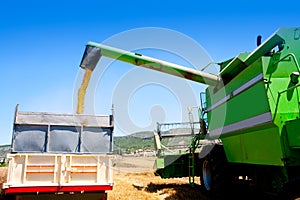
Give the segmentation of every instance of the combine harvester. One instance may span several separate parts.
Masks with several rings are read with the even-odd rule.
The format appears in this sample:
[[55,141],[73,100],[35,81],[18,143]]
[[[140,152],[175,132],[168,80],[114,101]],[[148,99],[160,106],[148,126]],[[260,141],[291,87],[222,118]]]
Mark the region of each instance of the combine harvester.
[[107,190],[112,190],[113,186],[112,157],[111,159],[112,145],[113,117],[110,115],[102,116],[78,114],[62,114],[39,112],[20,112],[17,105],[14,120],[11,153],[7,156],[9,160],[8,173],[7,182],[2,186],[5,194],[5,199],[27,200],[38,199],[70,199],[74,200],[79,199],[107,199]]
[[[201,95],[200,126],[194,134],[189,133],[191,140],[186,151],[180,151],[175,155],[166,152],[161,144],[168,133],[159,131],[156,135],[156,142],[159,153],[156,163],[157,173],[164,178],[189,176],[192,184],[195,176],[200,176],[203,188],[211,193],[236,180],[243,179],[265,192],[279,192],[300,179],[300,121],[299,76],[300,70],[299,66],[300,58],[300,28],[280,28],[271,36],[265,42],[261,43],[261,37],[258,37],[256,49],[249,53],[242,53],[220,64],[220,74],[210,74],[138,54],[91,42],[87,44],[81,67],[93,69],[102,55],[107,57],[150,69],[173,75],[207,85],[205,93]],[[168,137],[176,137],[175,133]]]

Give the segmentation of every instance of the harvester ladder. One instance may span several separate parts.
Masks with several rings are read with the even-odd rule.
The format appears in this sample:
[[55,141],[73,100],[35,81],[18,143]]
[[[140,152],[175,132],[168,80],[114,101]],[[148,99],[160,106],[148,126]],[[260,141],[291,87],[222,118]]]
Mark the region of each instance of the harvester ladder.
[[194,156],[194,152],[190,147],[189,152],[189,159],[188,157],[189,163],[189,183],[193,188],[194,186],[194,180],[195,174],[194,176],[195,163]]

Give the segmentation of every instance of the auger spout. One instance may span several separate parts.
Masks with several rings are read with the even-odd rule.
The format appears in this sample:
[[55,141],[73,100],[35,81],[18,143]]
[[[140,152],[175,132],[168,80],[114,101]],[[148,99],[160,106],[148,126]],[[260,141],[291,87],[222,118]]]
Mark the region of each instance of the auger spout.
[[215,75],[196,70],[172,63],[150,57],[116,48],[92,42],[89,42],[86,46],[85,52],[80,65],[81,68],[85,69],[87,68],[93,70],[96,66],[101,56],[103,56],[118,60],[132,64],[137,66],[146,68],[162,72],[193,81],[205,84],[207,85],[216,86],[220,79],[217,75]]

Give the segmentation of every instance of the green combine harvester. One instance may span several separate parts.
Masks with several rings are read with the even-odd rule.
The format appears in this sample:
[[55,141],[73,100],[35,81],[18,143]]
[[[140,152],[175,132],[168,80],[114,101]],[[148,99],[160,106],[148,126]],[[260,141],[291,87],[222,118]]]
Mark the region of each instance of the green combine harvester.
[[[233,58],[219,64],[221,69],[218,75],[210,74],[152,58],[136,53],[126,51],[91,42],[87,44],[85,53],[80,67],[93,69],[96,65],[101,56],[105,56],[139,66],[173,75],[204,84],[209,85],[201,96],[201,108],[199,114],[198,126],[188,133],[178,133],[170,131],[162,131],[163,125],[159,125],[159,129],[155,133],[155,141],[158,152],[158,157],[155,164],[157,172],[160,176],[165,178],[189,176],[192,185],[195,176],[200,176],[201,184],[207,191],[212,192],[236,180],[242,180],[247,181],[261,190],[271,192],[279,192],[291,184],[298,182],[300,175],[300,91],[299,76],[300,70],[299,66],[300,58],[300,28],[280,28],[262,44],[260,36],[257,40],[257,48],[249,53],[242,53]],[[185,149],[173,153],[167,152],[163,143],[166,137],[172,138],[181,137],[188,137],[188,144],[185,143]]]

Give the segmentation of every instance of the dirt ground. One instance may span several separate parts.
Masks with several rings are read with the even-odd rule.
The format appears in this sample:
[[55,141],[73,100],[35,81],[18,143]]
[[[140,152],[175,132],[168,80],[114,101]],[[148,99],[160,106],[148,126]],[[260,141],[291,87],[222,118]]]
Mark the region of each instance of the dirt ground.
[[[119,200],[123,199],[134,200],[140,199],[141,200],[159,200],[166,199],[170,200],[175,199],[209,199],[202,195],[200,191],[195,188],[191,188],[188,183],[188,178],[182,178],[162,179],[158,176],[155,176],[153,169],[153,166],[155,158],[153,157],[119,157],[115,160],[114,175],[114,180],[115,182],[113,190],[108,192],[108,200]],[[200,182],[198,180],[198,185]]]
[[153,168],[155,157],[117,157],[114,161],[114,180],[115,182],[113,190],[108,192],[108,200],[119,200],[123,199],[134,200],[138,199],[141,200],[193,200],[214,200],[237,199],[253,200],[254,199],[278,199],[275,197],[256,193],[249,188],[242,186],[237,186],[231,190],[221,194],[208,195],[201,187],[200,178],[195,176],[195,187],[190,187],[188,178],[179,178],[163,179],[158,176],[155,176]]
[[208,196],[202,189],[199,177],[195,177],[195,187],[190,187],[188,178],[179,178],[163,179],[158,176],[155,176],[153,169],[155,157],[117,157],[114,161],[114,180],[115,182],[113,190],[108,192],[108,200],[119,200],[123,199],[134,200],[193,200],[214,200],[237,199],[244,199],[248,200],[259,199],[276,199],[276,198],[255,193],[255,192],[248,188],[240,187],[232,188],[232,191],[227,191],[221,194],[217,194]]
[[[196,183],[192,188],[188,183],[188,178],[181,178],[163,179],[158,176],[155,176],[153,169],[155,157],[124,157],[118,156],[113,160],[114,166],[114,186],[112,191],[108,191],[108,200],[121,200],[125,199],[130,200],[193,200],[197,199],[200,200],[204,200],[243,199],[276,199],[272,197],[267,197],[260,194],[257,194],[250,190],[240,187],[235,188],[231,191],[229,191],[224,194],[218,194],[212,197],[210,197],[201,189],[199,177],[195,177]],[[5,182],[7,172],[7,168],[1,166],[0,171],[0,185],[2,189],[2,183]]]
[[0,167],[0,187],[1,185],[0,191],[2,188],[3,181],[4,183],[6,181],[7,171],[8,171],[7,167]]

